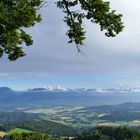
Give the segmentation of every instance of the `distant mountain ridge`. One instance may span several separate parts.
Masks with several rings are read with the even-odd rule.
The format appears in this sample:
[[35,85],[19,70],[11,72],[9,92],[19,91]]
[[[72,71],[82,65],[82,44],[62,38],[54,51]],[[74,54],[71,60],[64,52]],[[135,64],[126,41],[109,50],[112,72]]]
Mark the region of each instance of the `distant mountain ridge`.
[[0,92],[12,92],[13,90],[11,88],[7,87],[0,87]]
[[138,89],[133,91],[132,89],[123,90],[115,89],[87,89],[83,88],[79,89],[73,89],[55,88],[37,88],[31,89],[24,91],[15,91],[7,87],[1,87],[0,90],[0,102],[1,110],[7,107],[13,108],[26,107],[37,107],[52,106],[65,105],[77,105],[92,106],[101,105],[116,104],[120,104],[126,102],[140,102],[140,92],[138,92]]
[[129,92],[139,92],[140,94],[140,88],[130,88],[126,87],[112,88],[89,88],[91,89],[85,88],[66,88],[59,85],[58,87],[54,87],[50,86],[46,87],[41,88],[43,87],[37,88],[29,89],[29,91],[47,91],[58,92],[62,91],[61,92],[65,91],[66,93],[66,91],[69,92],[71,91],[76,92],[95,92],[100,93],[104,93],[108,92],[106,93],[115,92],[124,92],[122,93]]
[[[85,88],[66,88],[59,85],[58,87],[54,87],[50,86],[46,87],[42,87],[34,88],[23,91],[20,92],[26,92],[30,91],[31,93],[31,91],[36,92],[41,91],[48,92],[46,91],[51,92],[73,92],[71,91],[76,92],[89,92],[104,93],[119,92],[124,92],[122,93],[129,92],[135,92],[140,93],[140,88],[130,88],[126,87],[114,88],[89,88],[91,89]],[[14,92],[12,91],[16,92],[15,91],[8,87],[0,87],[0,92]]]

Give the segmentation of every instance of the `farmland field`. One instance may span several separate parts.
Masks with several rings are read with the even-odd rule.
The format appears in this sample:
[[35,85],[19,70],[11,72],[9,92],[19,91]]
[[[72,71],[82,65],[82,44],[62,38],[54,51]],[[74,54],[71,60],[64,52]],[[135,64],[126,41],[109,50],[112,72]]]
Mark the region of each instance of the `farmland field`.
[[135,102],[134,104],[129,103],[125,103],[125,104],[116,105],[112,105],[94,106],[62,106],[43,108],[37,108],[25,110],[26,113],[34,113],[38,114],[38,113],[42,114],[41,117],[42,119],[49,120],[56,122],[57,122],[75,127],[84,128],[90,128],[98,126],[118,126],[135,127],[139,127],[140,125],[140,110],[138,107],[136,108],[132,106],[135,106]]
[[3,131],[0,131],[0,137],[4,137],[7,133]]

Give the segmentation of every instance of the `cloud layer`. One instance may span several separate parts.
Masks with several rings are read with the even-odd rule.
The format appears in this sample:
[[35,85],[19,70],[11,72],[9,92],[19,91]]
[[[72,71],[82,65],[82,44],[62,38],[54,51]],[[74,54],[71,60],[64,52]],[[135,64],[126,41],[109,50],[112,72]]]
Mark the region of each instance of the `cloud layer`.
[[125,24],[125,30],[115,38],[109,38],[105,37],[103,32],[100,32],[100,29],[98,25],[94,25],[86,21],[84,26],[85,26],[87,33],[87,38],[84,45],[81,48],[84,54],[77,54],[76,48],[74,44],[67,44],[68,39],[65,34],[67,29],[66,25],[62,22],[63,16],[62,11],[54,7],[56,6],[50,3],[47,9],[42,9],[43,20],[41,24],[38,24],[34,27],[27,31],[33,36],[34,42],[33,47],[29,48],[25,48],[27,55],[15,62],[8,62],[4,56],[0,61],[0,75],[7,76],[9,72],[11,74],[15,74],[19,73],[24,74],[31,73],[35,75],[37,73],[49,75],[72,75],[81,74],[101,75],[130,75],[139,75],[140,71],[140,28],[139,30],[140,20],[139,16],[140,10],[139,6],[140,4],[140,0],[110,0],[112,9],[116,9],[121,13],[123,14],[123,20]]

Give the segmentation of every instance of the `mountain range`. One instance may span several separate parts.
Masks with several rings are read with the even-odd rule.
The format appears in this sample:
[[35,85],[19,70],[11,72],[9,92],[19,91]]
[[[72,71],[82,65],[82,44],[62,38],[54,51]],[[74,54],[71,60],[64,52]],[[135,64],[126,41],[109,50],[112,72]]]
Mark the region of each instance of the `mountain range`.
[[51,106],[70,105],[75,105],[92,106],[103,105],[114,104],[118,104],[128,102],[140,102],[140,94],[139,89],[90,89],[84,89],[86,88],[79,89],[57,88],[35,88],[24,91],[15,91],[7,87],[1,87],[0,90],[0,103],[1,109],[9,108],[12,109],[26,107],[40,107]]

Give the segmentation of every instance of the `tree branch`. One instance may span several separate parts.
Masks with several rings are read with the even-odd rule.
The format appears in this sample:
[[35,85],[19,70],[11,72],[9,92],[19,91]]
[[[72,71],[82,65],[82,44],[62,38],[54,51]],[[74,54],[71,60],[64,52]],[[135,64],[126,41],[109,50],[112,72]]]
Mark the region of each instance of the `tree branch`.
[[[65,8],[66,8],[66,10],[69,16],[70,16],[70,19],[72,23],[72,27],[74,32],[74,29],[77,29],[75,28],[75,22],[74,22],[74,19],[72,14],[71,11],[69,10],[68,4],[67,4],[67,1],[64,0],[64,3],[65,3]],[[80,50],[79,45],[76,43],[76,48],[77,48],[78,52],[81,52],[81,50]],[[76,41],[75,41],[76,42]]]

